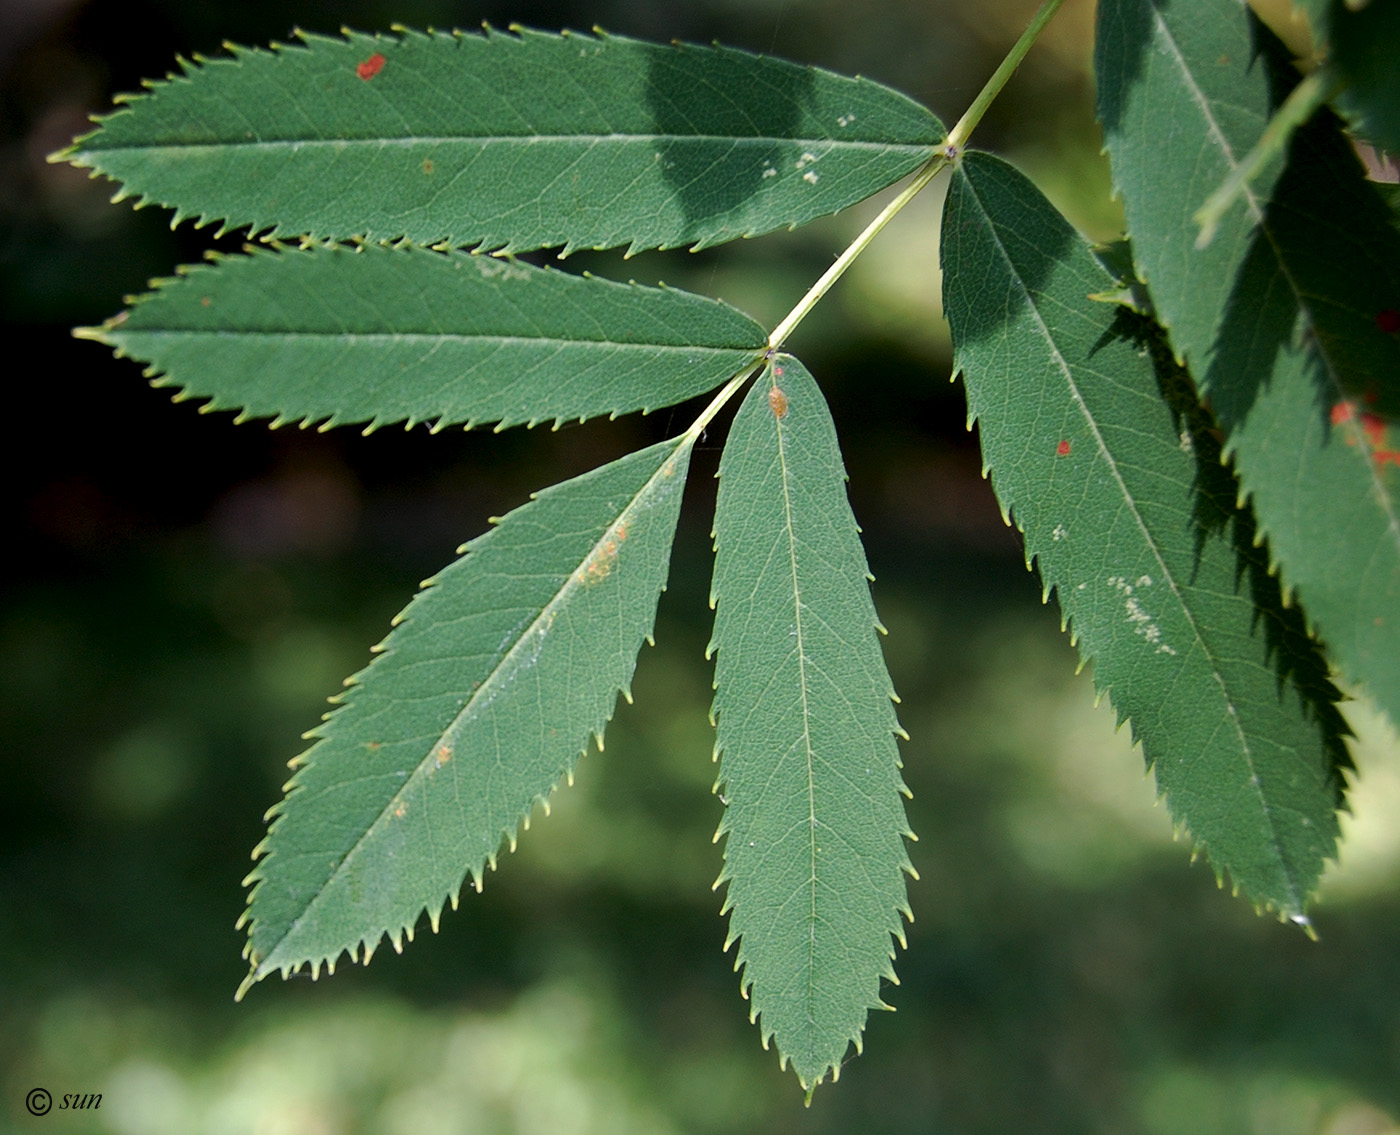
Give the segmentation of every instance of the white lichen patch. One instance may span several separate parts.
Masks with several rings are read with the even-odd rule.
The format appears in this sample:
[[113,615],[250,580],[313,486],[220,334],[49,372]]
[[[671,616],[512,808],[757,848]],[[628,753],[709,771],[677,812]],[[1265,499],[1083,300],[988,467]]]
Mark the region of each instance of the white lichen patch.
[[769,165],[764,168],[761,176],[765,179],[777,176],[777,171],[773,166]]
[[847,114],[845,115],[838,116],[837,121],[838,125],[843,128],[855,121],[855,114]]
[[1173,655],[1177,653],[1173,647],[1163,641],[1160,627],[1144,607],[1134,592],[1154,586],[1152,578],[1144,573],[1134,583],[1121,576],[1108,577],[1106,583],[1123,597],[1126,616],[1135,634],[1141,636],[1155,649],[1155,653]]
[[804,151],[800,158],[796,161],[794,169],[799,170],[803,170],[807,165],[815,163],[819,158],[810,152]]
[[803,174],[802,179],[803,181],[813,185],[817,184],[820,176],[814,171],[809,170]]
[[475,266],[484,279],[518,280],[531,278],[531,269],[509,257],[502,257],[474,254],[456,261],[458,265],[469,263]]
[[1194,452],[1194,440],[1189,430],[1183,429],[1180,434],[1180,449],[1184,452],[1189,454]]
[[1064,539],[1069,535],[1063,525],[1056,525],[1052,532],[1052,540],[1058,542]]

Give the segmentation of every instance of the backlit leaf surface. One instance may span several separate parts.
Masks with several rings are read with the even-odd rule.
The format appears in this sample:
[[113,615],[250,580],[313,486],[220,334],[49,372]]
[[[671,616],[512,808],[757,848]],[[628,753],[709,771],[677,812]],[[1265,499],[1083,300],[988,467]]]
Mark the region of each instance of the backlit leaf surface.
[[513,33],[302,36],[302,43],[266,51],[232,47],[230,57],[198,61],[109,117],[63,156],[123,183],[120,195],[172,207],[177,216],[291,236],[352,237],[505,248],[705,245],[800,224],[857,202],[917,168],[944,134],[934,115],[907,98],[875,83],[726,48],[652,44],[606,35],[555,35],[520,29]]
[[901,915],[909,916],[903,873],[912,871],[903,842],[910,834],[903,810],[892,686],[881,655],[864,553],[846,495],[845,474],[833,424],[817,384],[798,360],[781,355],[755,384],[735,417],[722,457],[715,527],[716,559],[712,593],[716,614],[711,650],[717,653],[714,711],[724,813],[725,867],[718,883],[728,883],[729,943],[740,942],[736,961],[766,1045],[770,1036],[808,1090],[839,1067],[852,1041],[859,1047],[868,1009],[882,1007],[880,983],[894,980],[892,938],[903,940]]
[[1234,505],[1235,487],[1184,376],[1153,337],[1155,327],[1126,308],[1089,299],[1112,281],[1085,244],[1027,179],[996,158],[969,153],[954,178],[946,205],[943,241],[945,297],[956,353],[997,495],[1022,532],[1048,591],[1053,588],[1100,690],[1109,691],[1121,716],[1129,718],[1174,817],[1255,902],[1299,919],[1336,840],[1345,750],[1326,667],[1295,608],[1285,608],[1255,541],[1251,516]]
[[209,409],[236,409],[242,417],[380,425],[396,422],[532,424],[630,412],[680,402],[728,379],[761,352],[766,335],[757,322],[717,301],[674,290],[617,284],[493,257],[410,248],[322,246],[288,253],[263,250],[186,270],[89,335],[149,365],[159,385],[180,387],[180,398],[206,397]]
[[685,438],[658,444],[540,493],[475,541],[415,597],[369,667],[354,677],[340,704],[315,731],[263,845],[248,909],[250,973],[240,993],[271,972],[334,964],[342,951],[367,959],[386,933],[397,950],[426,910],[435,928],[444,902],[454,903],[468,873],[478,886],[505,841],[514,846],[518,826],[572,771],[591,737],[600,740],[619,691],[628,692],[640,644],[651,634],[659,592],[663,590],[691,445]]
[[1225,218],[1212,245],[1197,251],[1194,210],[1251,148],[1292,79],[1279,45],[1243,6],[1191,0],[1106,0],[1099,11],[1099,107],[1138,265],[1176,352],[1184,357],[1227,434],[1227,446],[1288,586],[1297,590],[1317,630],[1350,680],[1362,682],[1395,720],[1400,720],[1400,430],[1400,340],[1389,322],[1400,309],[1400,237],[1333,118],[1324,112],[1294,135],[1285,164],[1276,162]]

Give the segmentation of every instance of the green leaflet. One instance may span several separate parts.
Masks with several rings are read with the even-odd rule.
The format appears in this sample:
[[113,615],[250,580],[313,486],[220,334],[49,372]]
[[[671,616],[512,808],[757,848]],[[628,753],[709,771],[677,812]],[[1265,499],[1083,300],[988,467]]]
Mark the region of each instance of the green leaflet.
[[944,133],[941,124],[920,105],[878,84],[726,48],[649,44],[620,37],[516,32],[302,36],[303,44],[266,51],[231,48],[231,57],[198,62],[130,102],[60,156],[123,183],[119,196],[169,206],[182,217],[283,235],[481,245],[483,249],[704,246],[804,223],[861,200],[922,165]]
[[318,740],[301,759],[247,882],[253,885],[248,911],[250,972],[239,993],[278,968],[286,975],[304,965],[333,967],[341,951],[368,959],[386,933],[397,950],[426,908],[435,929],[445,899],[453,902],[468,872],[478,886],[504,840],[514,846],[517,827],[571,772],[591,737],[601,738],[619,691],[627,693],[640,645],[651,633],[659,593],[663,588],[693,438],[651,446],[537,495],[465,547],[466,554],[441,572],[412,602],[370,666],[355,677],[341,704],[312,734]]
[[1100,690],[1110,691],[1120,715],[1130,718],[1173,816],[1254,901],[1300,921],[1326,857],[1334,854],[1346,751],[1325,664],[1295,608],[1284,607],[1245,510],[1234,507],[1235,487],[1183,374],[1154,342],[1152,324],[1122,307],[1092,301],[1111,280],[1067,223],[1025,178],[997,158],[969,153],[949,189],[943,232],[945,295],[957,357],[1002,508],[1013,514],[1048,590],[1053,587]]
[[408,248],[322,246],[294,252],[259,251],[188,269],[178,278],[166,281],[100,329],[81,332],[147,364],[160,385],[180,386],[180,398],[209,398],[208,409],[238,409],[241,418],[268,416],[284,421],[369,422],[371,428],[394,422],[537,424],[672,405],[717,386],[761,353],[766,335],[756,322],[723,303],[679,291],[617,284],[497,258]]
[[[1247,246],[1252,222],[1246,211],[1266,195],[1282,164],[1275,160],[1245,189],[1246,203],[1233,206],[1210,245],[1195,251],[1197,228],[1192,216],[1249,152],[1267,124],[1275,104],[1268,76],[1251,36],[1260,27],[1242,4],[1200,0],[1104,0],[1099,4],[1095,56],[1099,114],[1111,158],[1114,185],[1125,205],[1137,270],[1150,289],[1159,320],[1171,332],[1174,349],[1196,370],[1211,349],[1213,328],[1230,290],[1234,269]],[[1189,255],[1175,251],[1182,238]]]
[[912,836],[903,813],[892,687],[881,656],[865,558],[846,495],[845,476],[832,420],[817,385],[797,359],[779,355],[738,410],[722,455],[715,525],[716,559],[711,597],[716,613],[711,651],[717,652],[715,713],[725,815],[715,839],[727,834],[722,882],[728,883],[725,909],[732,912],[727,946],[740,941],[736,962],[766,1045],[770,1035],[809,1091],[840,1065],[852,1040],[859,1048],[868,1009],[882,1007],[880,981],[893,980],[891,935],[903,942],[901,915],[909,917],[903,872],[912,872],[902,838]]
[[1393,154],[1400,153],[1400,70],[1395,57],[1395,46],[1400,40],[1400,5],[1391,0],[1375,0],[1356,10],[1340,0],[1331,5],[1329,27],[1331,38],[1331,60],[1345,85],[1339,101],[1354,119],[1360,135]]
[[1393,422],[1400,413],[1400,338],[1386,331],[1384,313],[1400,309],[1400,237],[1330,115],[1322,114],[1294,135],[1285,165],[1277,162],[1224,220],[1213,244],[1197,252],[1192,214],[1205,196],[1252,147],[1290,80],[1280,46],[1242,6],[1187,0],[1159,8],[1152,0],[1104,0],[1099,23],[1100,112],[1139,267],[1177,353],[1185,357],[1227,434],[1227,448],[1279,564],[1285,585],[1297,591],[1344,674],[1365,685],[1394,720],[1400,720],[1400,447]]

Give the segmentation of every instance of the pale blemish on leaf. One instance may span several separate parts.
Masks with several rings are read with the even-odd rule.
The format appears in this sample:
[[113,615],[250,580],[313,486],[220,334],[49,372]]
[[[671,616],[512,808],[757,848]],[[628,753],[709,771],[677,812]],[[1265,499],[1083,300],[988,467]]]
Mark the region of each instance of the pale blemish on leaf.
[[1173,655],[1177,653],[1173,647],[1162,641],[1161,629],[1134,593],[1140,589],[1150,588],[1154,582],[1150,576],[1141,574],[1135,582],[1130,582],[1123,577],[1116,576],[1107,578],[1108,585],[1118,591],[1123,598],[1127,620],[1132,625],[1134,634],[1142,637],[1155,648],[1155,653]]
[[585,586],[593,586],[603,581],[611,574],[616,563],[620,545],[626,541],[628,533],[628,525],[624,523],[618,526],[608,538],[604,539],[589,557],[576,575],[577,581]]

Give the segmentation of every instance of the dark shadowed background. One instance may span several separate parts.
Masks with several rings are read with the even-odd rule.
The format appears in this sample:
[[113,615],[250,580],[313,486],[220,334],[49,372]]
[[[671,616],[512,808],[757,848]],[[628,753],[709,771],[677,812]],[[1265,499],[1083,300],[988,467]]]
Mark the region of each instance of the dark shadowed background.
[[[147,387],[137,367],[68,332],[111,315],[150,278],[239,239],[170,226],[166,213],[108,204],[113,186],[47,160],[119,93],[190,55],[312,31],[519,23],[725,43],[872,76],[956,119],[1030,15],[1030,0],[709,0],[491,4],[306,0],[235,4],[170,0],[0,0],[0,315],[8,348],[0,643],[0,1122],[20,1131],[210,1134],[905,1132],[1383,1135],[1400,1127],[1400,753],[1363,702],[1351,705],[1363,775],[1340,868],[1326,880],[1317,945],[1232,899],[1173,836],[1138,754],[1094,695],[985,483],[952,369],[938,298],[936,187],[901,216],[791,340],[829,394],[841,435],[901,706],[919,882],[893,1012],[872,1019],[862,1055],[804,1111],[796,1079],[760,1048],[722,941],[708,702],[708,531],[722,422],[697,453],[658,631],[607,739],[485,887],[405,950],[319,980],[265,981],[239,1006],[241,879],[305,731],[423,578],[529,493],[682,427],[686,409],[553,431],[321,433],[233,424]],[[982,126],[977,142],[1016,160],[1089,235],[1111,237],[1119,224],[1092,119],[1091,4],[1071,0]],[[878,201],[799,231],[692,253],[573,256],[568,266],[718,294],[773,325],[877,208]],[[24,1098],[32,1088],[103,1095],[97,1111],[28,1116]]]

